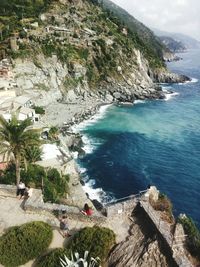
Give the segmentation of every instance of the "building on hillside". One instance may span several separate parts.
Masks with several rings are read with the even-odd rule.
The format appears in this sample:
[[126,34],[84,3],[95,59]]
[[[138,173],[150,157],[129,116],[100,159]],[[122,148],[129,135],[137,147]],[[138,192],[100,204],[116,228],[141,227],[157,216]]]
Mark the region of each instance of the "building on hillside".
[[35,113],[35,110],[30,108],[22,107],[15,108],[16,106],[14,107],[15,104],[13,102],[13,108],[9,109],[4,109],[0,108],[0,114],[5,120],[10,121],[13,114],[17,114],[16,115],[18,119],[18,120],[22,121],[28,118],[29,118],[34,122],[39,121],[40,115]]

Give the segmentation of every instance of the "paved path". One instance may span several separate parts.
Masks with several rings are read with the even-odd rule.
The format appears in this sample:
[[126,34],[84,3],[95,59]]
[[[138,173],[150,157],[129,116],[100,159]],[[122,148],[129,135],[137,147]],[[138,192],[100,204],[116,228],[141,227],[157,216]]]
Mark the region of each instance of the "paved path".
[[[15,197],[8,196],[8,197],[0,195],[0,236],[6,228],[17,225],[21,225],[21,224],[33,221],[43,221],[48,223],[53,226],[53,239],[50,248],[55,248],[63,246],[64,239],[59,232],[59,222],[55,216],[48,212],[42,212],[38,213],[31,212],[27,212],[22,209],[22,200],[19,200]],[[116,239],[117,243],[123,241],[129,234],[128,232],[131,224],[132,224],[128,217],[124,215],[118,215],[112,218],[110,218],[104,223],[99,224],[99,226],[107,227],[113,230],[116,235]],[[84,227],[88,226],[92,226],[95,224],[91,222],[85,222],[69,219],[70,230],[72,234]],[[23,266],[28,267],[32,266],[32,261]]]

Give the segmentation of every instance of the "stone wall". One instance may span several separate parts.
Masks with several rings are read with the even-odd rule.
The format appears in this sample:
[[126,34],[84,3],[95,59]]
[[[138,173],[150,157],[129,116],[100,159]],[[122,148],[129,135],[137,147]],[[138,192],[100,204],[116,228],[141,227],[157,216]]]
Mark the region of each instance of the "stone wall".
[[108,205],[105,207],[105,210],[107,217],[115,216],[115,215],[129,212],[131,213],[133,211],[137,204],[137,200],[133,198],[119,203]]
[[[74,206],[60,204],[52,203],[48,203],[43,201],[43,195],[41,190],[39,189],[33,189],[33,193],[31,197],[24,201],[24,210],[29,211],[40,213],[50,212],[56,214],[54,215],[58,215],[62,210],[66,210],[67,216],[70,218],[75,219],[81,221],[88,221],[96,223],[100,223],[105,221],[107,219],[102,214],[95,210],[94,211],[93,215],[90,217],[83,215],[78,207]],[[0,196],[12,197],[16,197],[16,186],[0,184]]]
[[10,185],[8,185],[0,184],[0,196],[6,196],[15,197],[16,195],[16,186]]

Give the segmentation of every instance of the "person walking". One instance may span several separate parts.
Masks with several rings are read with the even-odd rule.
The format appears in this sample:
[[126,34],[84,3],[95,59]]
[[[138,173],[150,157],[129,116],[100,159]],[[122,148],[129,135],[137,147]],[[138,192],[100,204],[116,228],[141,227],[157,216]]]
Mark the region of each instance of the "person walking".
[[70,236],[69,233],[69,229],[68,224],[67,217],[68,216],[64,215],[60,218],[59,219],[60,223],[60,227],[61,233],[64,238],[68,236]]

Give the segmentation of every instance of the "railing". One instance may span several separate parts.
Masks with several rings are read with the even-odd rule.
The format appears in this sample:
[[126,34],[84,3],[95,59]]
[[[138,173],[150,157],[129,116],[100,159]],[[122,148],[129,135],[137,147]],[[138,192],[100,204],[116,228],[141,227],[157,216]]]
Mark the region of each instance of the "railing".
[[105,207],[117,204],[117,203],[121,203],[132,199],[136,200],[138,203],[140,200],[142,195],[148,191],[146,190],[142,190],[144,191],[139,191],[139,193],[137,194],[130,195],[125,197],[114,200],[111,201],[106,203],[105,206]]

